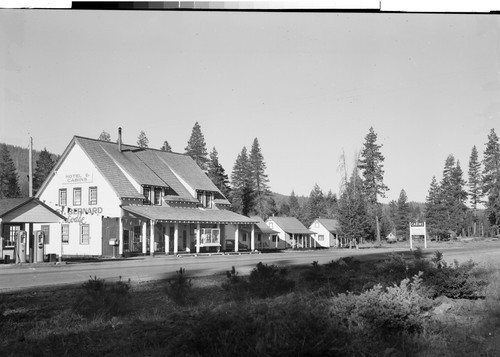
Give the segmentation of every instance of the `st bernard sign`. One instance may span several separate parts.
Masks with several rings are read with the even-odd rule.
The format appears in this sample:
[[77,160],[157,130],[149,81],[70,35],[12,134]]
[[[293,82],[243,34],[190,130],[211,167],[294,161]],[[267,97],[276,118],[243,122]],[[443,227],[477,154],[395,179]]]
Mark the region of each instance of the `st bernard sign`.
[[412,243],[413,237],[414,236],[423,236],[424,238],[424,248],[427,248],[427,238],[426,223],[424,222],[411,222],[409,223],[410,229],[410,249],[412,249],[413,241]]
[[93,174],[88,172],[84,173],[80,173],[68,174],[64,175],[63,180],[63,184],[73,184],[92,183],[93,181]]

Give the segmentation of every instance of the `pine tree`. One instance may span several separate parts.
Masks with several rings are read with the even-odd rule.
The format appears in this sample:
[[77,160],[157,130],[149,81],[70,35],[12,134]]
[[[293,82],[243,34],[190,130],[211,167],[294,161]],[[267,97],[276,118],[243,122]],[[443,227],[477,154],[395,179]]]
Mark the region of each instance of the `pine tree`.
[[495,229],[497,234],[499,233],[500,223],[500,150],[499,139],[494,130],[495,129],[491,129],[483,156],[482,192],[486,199],[486,215],[492,229]]
[[385,197],[385,192],[389,189],[383,182],[384,171],[383,170],[383,163],[385,159],[380,151],[381,145],[376,144],[377,136],[372,127],[371,127],[365,139],[364,147],[361,153],[361,157],[358,163],[358,167],[362,172],[364,179],[364,189],[369,203],[374,204],[378,203],[378,196]]
[[377,144],[377,135],[371,126],[365,140],[364,147],[361,153],[361,157],[358,161],[358,167],[362,172],[364,178],[363,183],[363,187],[369,206],[369,211],[376,228],[375,227],[377,241],[380,243],[379,217],[381,209],[378,203],[378,197],[385,197],[385,192],[389,189],[383,182],[384,171],[383,170],[383,163],[385,159],[380,150],[382,146]]
[[301,216],[301,207],[297,197],[295,194],[294,190],[292,190],[289,200],[288,207],[289,205],[289,213],[291,217],[294,217],[299,219]]
[[51,155],[45,147],[41,152],[38,159],[36,163],[36,167],[33,176],[33,191],[35,195],[55,165],[55,163],[52,159]]
[[109,133],[103,130],[98,138],[98,140],[107,141],[107,142],[111,142],[111,138]]
[[473,146],[469,162],[468,180],[470,201],[470,202],[475,212],[477,209],[477,204],[480,203],[481,193],[481,176],[480,174],[481,164],[478,159],[478,152],[476,146]]
[[7,145],[2,144],[0,154],[0,198],[16,198],[21,196],[20,189],[18,181],[18,176],[15,165],[10,155]]
[[326,211],[325,198],[323,193],[319,186],[315,184],[310,194],[308,202],[308,208],[306,226],[310,226],[315,219],[326,216]]
[[402,238],[406,240],[409,236],[409,228],[410,212],[410,208],[407,200],[407,196],[405,191],[406,190],[402,189],[399,196],[397,203],[397,221],[396,226],[397,236]]
[[338,211],[338,202],[337,195],[333,193],[330,189],[325,198],[326,213],[326,217],[331,219],[335,217]]
[[162,151],[168,152],[172,152],[172,149],[168,142],[165,140],[161,148],[159,149]]
[[443,204],[441,201],[441,189],[437,181],[435,176],[433,176],[428,193],[428,196],[426,197],[425,218],[428,229],[429,234],[435,235],[439,238],[444,236],[446,231],[445,227],[444,218],[444,209]]
[[255,207],[254,208],[256,214],[262,217],[266,215],[267,208],[271,194],[268,183],[270,182],[266,173],[265,174],[266,166],[257,137],[253,142],[249,157],[249,162],[251,170],[251,181],[253,190]]
[[230,187],[228,175],[226,174],[224,169],[220,163],[218,157],[218,152],[214,146],[210,156],[210,160],[208,163],[208,169],[207,174],[208,176],[226,198],[229,198],[231,189]]
[[388,208],[388,218],[390,225],[390,227],[391,231],[395,231],[398,220],[398,206],[397,201],[393,200],[392,199],[389,203]]
[[251,180],[251,170],[246,147],[244,147],[238,156],[233,168],[231,176],[232,191],[231,192],[232,209],[237,212],[244,215],[249,215],[253,208],[253,194]]
[[146,135],[144,131],[141,131],[138,137],[137,144],[139,147],[144,148],[148,148],[149,142],[149,140]]
[[196,122],[192,130],[192,132],[186,148],[186,154],[193,158],[198,165],[202,170],[206,170],[208,161],[206,145],[203,133],[201,132],[201,128],[198,122]]
[[460,162],[457,160],[455,168],[453,169],[451,177],[452,181],[453,196],[453,200],[450,205],[451,209],[452,225],[452,230],[458,233],[460,232],[465,233],[466,225],[465,220],[468,208],[466,204],[468,195],[465,189],[466,183],[463,179],[463,172],[460,165]]
[[370,222],[370,218],[368,214],[368,203],[365,197],[364,191],[359,187],[362,181],[358,174],[357,169],[355,169],[350,179],[345,186],[339,199],[339,205],[338,218],[340,226],[341,235],[352,244],[356,244],[370,235],[371,226]]

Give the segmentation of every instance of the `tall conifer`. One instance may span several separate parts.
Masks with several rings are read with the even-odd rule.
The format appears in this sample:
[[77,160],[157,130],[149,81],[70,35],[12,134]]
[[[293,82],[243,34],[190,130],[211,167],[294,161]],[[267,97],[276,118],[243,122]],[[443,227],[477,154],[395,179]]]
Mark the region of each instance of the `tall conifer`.
[[168,152],[172,152],[172,149],[168,142],[168,141],[165,140],[161,148],[159,149],[162,151]]
[[144,148],[148,148],[149,144],[149,140],[146,135],[144,131],[141,131],[138,137],[137,144],[139,147]]
[[399,196],[397,203],[397,218],[396,229],[398,237],[405,239],[409,238],[409,231],[410,209],[406,193],[404,189],[402,189]]
[[188,144],[185,149],[186,154],[193,158],[198,165],[202,170],[206,170],[208,161],[209,161],[204,136],[201,130],[201,128],[198,122],[196,122],[193,128]]
[[472,149],[469,161],[468,180],[470,202],[472,206],[473,233],[475,237],[477,234],[477,205],[480,201],[482,196],[481,189],[481,163],[478,158],[478,152],[475,144]]
[[21,196],[18,176],[15,165],[10,155],[7,145],[2,144],[0,154],[0,198],[16,198]]
[[268,216],[268,203],[271,193],[268,185],[269,181],[268,176],[265,171],[266,170],[266,166],[262,152],[257,138],[255,138],[252,145],[249,157],[249,163],[251,171],[251,182],[253,190],[254,200],[254,209],[256,214],[260,216]]
[[486,198],[486,215],[492,228],[496,230],[496,234],[499,234],[500,222],[500,148],[499,139],[493,128],[491,129],[483,156],[482,192]]
[[244,215],[249,215],[253,208],[253,194],[251,180],[251,170],[246,147],[244,147],[238,156],[234,165],[231,177],[232,190],[231,193],[232,209],[235,211]]
[[36,163],[36,167],[33,176],[33,192],[36,193],[39,189],[53,168],[55,164],[50,153],[49,153],[46,148],[41,152],[38,159]]
[[377,134],[374,132],[373,127],[370,127],[369,132],[366,136],[364,146],[358,163],[358,167],[362,172],[364,178],[363,183],[363,188],[365,192],[366,198],[369,204],[369,211],[375,224],[375,228],[377,240],[380,244],[379,216],[381,215],[381,208],[378,203],[378,197],[385,197],[385,192],[390,189],[383,183],[384,170],[383,169],[383,163],[385,159],[380,150],[383,145],[376,144]]
[[210,159],[208,163],[208,168],[207,175],[217,187],[226,198],[230,198],[230,192],[231,190],[228,176],[219,161],[218,152],[214,146],[210,154]]

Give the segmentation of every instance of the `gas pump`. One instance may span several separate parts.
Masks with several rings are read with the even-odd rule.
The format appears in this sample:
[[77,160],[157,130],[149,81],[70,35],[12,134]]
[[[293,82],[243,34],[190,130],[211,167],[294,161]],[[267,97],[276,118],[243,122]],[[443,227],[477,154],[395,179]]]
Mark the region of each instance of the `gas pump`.
[[36,262],[43,262],[44,260],[44,242],[45,238],[44,236],[44,232],[39,230],[34,232],[35,240]]
[[17,232],[16,237],[16,243],[15,248],[16,252],[15,255],[16,259],[16,263],[25,263],[26,261],[26,248],[27,232],[22,230]]

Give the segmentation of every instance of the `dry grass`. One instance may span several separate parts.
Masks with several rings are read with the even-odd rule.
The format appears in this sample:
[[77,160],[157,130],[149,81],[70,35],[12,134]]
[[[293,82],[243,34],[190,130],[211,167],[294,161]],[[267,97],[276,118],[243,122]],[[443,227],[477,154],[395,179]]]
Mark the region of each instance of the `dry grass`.
[[[424,356],[500,356],[500,273],[496,262],[480,265],[479,274],[487,274],[490,281],[483,300],[449,300],[450,308],[444,314],[427,313],[427,322],[420,333],[381,337],[377,340],[363,340],[363,336],[354,336],[337,327],[326,312],[330,297],[308,291],[306,282],[300,281],[303,272],[291,271],[289,277],[298,282],[294,293],[266,299],[253,298],[242,301],[232,301],[222,286],[227,280],[225,274],[192,279],[192,290],[196,298],[189,306],[178,306],[165,293],[166,281],[132,282],[129,313],[123,316],[109,317],[102,316],[84,317],[74,311],[73,306],[83,289],[79,286],[0,295],[0,356],[26,356],[81,355],[92,356],[115,355],[148,355],[152,356],[177,355],[259,355],[266,356],[293,355],[349,356],[353,355]],[[365,274],[372,265],[359,266],[359,274]]]

